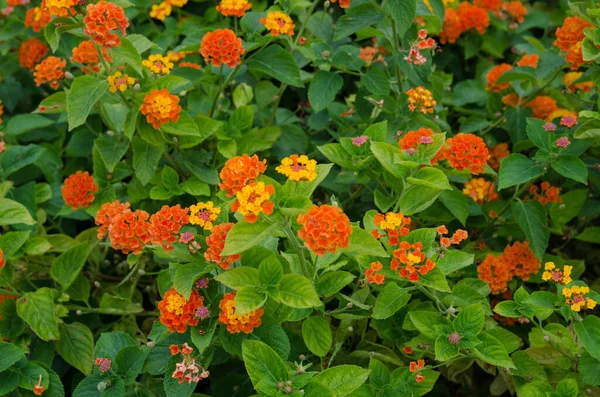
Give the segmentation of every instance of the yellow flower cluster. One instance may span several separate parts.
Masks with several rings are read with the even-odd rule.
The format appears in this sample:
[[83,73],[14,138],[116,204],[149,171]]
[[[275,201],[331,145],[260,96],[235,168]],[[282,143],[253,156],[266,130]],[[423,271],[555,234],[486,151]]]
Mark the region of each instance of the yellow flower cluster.
[[45,5],[50,14],[54,16],[68,16],[68,10],[76,5],[78,1],[72,0],[46,0]]
[[271,35],[276,36],[283,34],[293,36],[294,32],[295,25],[290,17],[286,14],[282,12],[277,11],[275,12],[269,12],[266,17],[260,19],[260,23],[270,30]]
[[483,178],[474,178],[465,184],[463,189],[463,193],[473,198],[476,203],[480,204],[498,199],[498,196],[495,191],[495,186],[492,182],[487,181]]
[[274,205],[269,199],[274,193],[274,187],[271,185],[266,186],[263,182],[251,182],[251,183],[243,187],[242,190],[236,193],[237,200],[232,204],[232,210],[240,213],[244,216],[246,221],[252,223],[256,222],[260,213],[263,212],[268,215],[272,214]]
[[402,213],[387,212],[383,218],[379,220],[379,223],[376,222],[377,226],[386,231],[394,230],[404,225],[406,220]]
[[135,85],[135,79],[125,74],[124,76],[121,72],[117,72],[113,75],[106,77],[109,84],[109,91],[113,93],[118,91],[123,92],[130,86]]
[[596,301],[586,296],[590,291],[589,287],[585,286],[574,286],[570,288],[564,288],[562,291],[563,296],[566,298],[565,303],[570,306],[573,311],[578,312],[583,308],[594,309],[596,305]]
[[190,206],[190,213],[189,222],[194,225],[198,225],[204,228],[204,230],[211,230],[213,226],[213,223],[217,218],[221,211],[220,207],[215,207],[212,201],[206,202],[200,202],[196,205]]
[[315,160],[311,160],[305,155],[299,155],[294,154],[283,159],[280,166],[276,167],[276,171],[288,177],[289,180],[296,181],[311,181],[315,180],[317,176],[316,169],[317,163]]
[[221,0],[220,4],[216,8],[223,16],[228,17],[230,16],[243,17],[248,10],[253,6],[246,0]]
[[167,1],[160,2],[162,3],[152,5],[151,9],[149,14],[151,18],[157,19],[161,21],[164,21],[167,17],[171,15],[172,9],[171,3]]
[[154,55],[150,55],[147,60],[143,60],[142,64],[156,74],[165,75],[170,73],[170,71],[175,65],[170,61],[168,57],[163,56],[159,54]]
[[555,266],[554,262],[546,262],[544,271],[541,278],[545,281],[552,281],[556,283],[563,284],[568,284],[572,282],[571,274],[572,270],[572,266],[565,265],[562,271]]
[[425,114],[434,112],[434,108],[437,103],[433,98],[432,93],[428,90],[421,86],[408,90],[405,94],[408,96],[409,108],[411,112],[418,110]]

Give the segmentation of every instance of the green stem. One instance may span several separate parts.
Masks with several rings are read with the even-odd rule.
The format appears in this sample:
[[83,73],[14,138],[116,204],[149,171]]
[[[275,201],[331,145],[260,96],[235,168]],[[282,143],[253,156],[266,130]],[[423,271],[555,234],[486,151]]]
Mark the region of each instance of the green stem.
[[[395,57],[395,59],[400,47],[397,30],[396,23],[396,21],[392,18],[391,17],[392,26],[392,30],[394,38],[394,50],[393,52]],[[401,75],[400,66],[398,63],[397,58],[394,63],[396,64],[395,71],[400,95],[402,93],[401,81],[400,77]]]
[[[218,101],[219,96],[222,90],[226,87],[236,74],[240,67],[240,65],[239,65],[235,67],[235,68],[229,75],[222,84],[220,84],[216,93],[215,94],[209,113],[209,117],[212,117],[216,109],[216,105]],[[221,81],[222,76],[223,64],[222,64],[220,68],[219,75],[219,81]]]
[[304,276],[310,280],[312,279],[309,275],[308,267],[303,253],[302,248],[299,244],[286,217],[284,224],[284,228],[283,229],[285,234],[293,248],[297,252],[299,259],[302,271]]
[[294,41],[294,46],[296,46],[298,42],[298,41],[304,32],[305,28],[317,5],[319,4],[320,0],[315,0],[308,11],[306,16],[302,23],[302,24],[298,32]]

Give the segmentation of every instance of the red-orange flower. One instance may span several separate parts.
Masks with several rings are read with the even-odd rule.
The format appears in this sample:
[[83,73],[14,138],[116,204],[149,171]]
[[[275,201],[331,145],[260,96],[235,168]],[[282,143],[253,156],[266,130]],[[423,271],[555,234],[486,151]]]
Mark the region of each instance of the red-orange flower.
[[499,11],[500,7],[502,6],[503,0],[474,0],[474,5],[482,8],[488,11],[495,12]]
[[[340,8],[341,8],[345,9],[350,7],[350,0],[339,0],[339,1]],[[338,0],[331,0],[332,3],[337,3],[338,1]]]
[[566,17],[562,26],[556,29],[556,40],[552,43],[562,51],[568,51],[570,47],[571,47],[584,39],[584,29],[590,27],[594,26],[580,17]]
[[35,66],[34,78],[35,76],[36,86],[40,86],[45,83],[49,83],[50,87],[54,89],[58,88],[60,82],[64,77],[64,69],[66,65],[66,61],[54,56],[50,56]]
[[[0,247],[0,275],[2,271],[2,269],[5,265],[4,253],[2,249]],[[0,304],[1,302],[1,297],[4,295],[0,295]]]
[[566,62],[571,64],[570,69],[575,70],[579,69],[580,66],[590,62],[583,59],[582,47],[583,41],[581,41],[568,48],[565,58]]
[[511,269],[503,260],[502,255],[496,256],[488,254],[482,263],[477,268],[479,279],[488,283],[492,294],[498,294],[506,291],[508,287],[507,285],[510,280],[512,280],[513,276]]
[[243,17],[246,13],[252,6],[252,4],[246,0],[221,0],[219,6],[218,4],[216,8],[223,16],[228,17],[230,16]]
[[487,85],[486,90],[493,90],[494,92],[498,92],[502,90],[506,89],[510,87],[510,83],[508,82],[497,84],[496,83],[500,76],[507,71],[512,69],[512,65],[507,64],[503,63],[493,67],[486,75]]
[[66,179],[62,188],[62,196],[66,205],[70,207],[74,210],[78,210],[80,208],[86,208],[94,201],[95,195],[98,191],[98,186],[94,181],[93,177],[87,172],[78,171]]
[[523,106],[531,108],[533,113],[533,117],[544,120],[553,112],[558,109],[557,104],[555,100],[548,96],[538,96]]
[[219,321],[227,326],[227,331],[232,334],[235,334],[241,332],[249,334],[257,327],[261,325],[261,318],[264,313],[264,309],[262,308],[257,309],[244,314],[236,314],[235,300],[236,292],[226,293],[219,304],[221,311],[219,314]]
[[21,43],[19,50],[19,62],[22,67],[30,70],[34,70],[35,65],[46,55],[49,49],[46,45],[36,38],[32,38]]
[[205,259],[208,261],[217,263],[222,269],[227,270],[229,269],[232,263],[241,258],[241,254],[237,254],[226,256],[222,256],[221,253],[223,251],[226,238],[228,233],[234,225],[233,223],[226,223],[218,225],[212,227],[211,234],[205,239],[208,247],[204,255]]
[[424,369],[424,360],[420,359],[416,361],[411,361],[409,364],[409,371],[416,374],[415,377],[416,382],[419,383],[423,382],[426,378],[422,375],[421,374],[421,370]]
[[377,230],[372,231],[373,236],[378,239],[387,235],[389,245],[395,245],[399,244],[399,237],[408,235],[411,222],[411,218],[405,216],[401,213],[387,212],[386,215],[379,213],[374,216],[374,222],[377,227],[384,231],[383,235]]
[[593,87],[594,89],[594,83],[591,81],[587,81],[580,83],[574,83],[583,76],[583,72],[569,72],[564,75],[563,80],[566,88],[571,92],[575,92],[578,90],[585,92],[590,92]]
[[446,146],[441,149],[432,162],[436,163],[441,160],[448,160],[452,168],[461,171],[467,168],[473,174],[478,174],[483,173],[489,155],[489,151],[485,143],[482,138],[473,134],[458,133],[455,137],[446,139]]
[[158,304],[158,308],[160,312],[160,322],[167,327],[169,332],[185,333],[188,326],[197,326],[199,319],[196,315],[197,309],[203,306],[203,297],[199,296],[198,292],[193,288],[189,299],[187,299],[176,291],[174,287],[165,293],[163,298]]
[[440,41],[442,44],[451,43],[455,43],[460,36],[463,32],[463,26],[459,15],[454,8],[446,8],[444,16],[443,29],[440,35]]
[[[73,48],[71,60],[82,65],[83,65],[82,70],[85,73],[95,72],[99,72],[100,68],[100,57],[96,48],[91,40],[87,40],[80,43],[77,47]],[[112,62],[112,60],[106,50],[107,49],[102,48],[103,56],[108,62]]]
[[225,191],[228,197],[232,197],[243,189],[251,181],[256,179],[261,174],[265,172],[266,168],[266,160],[259,160],[258,155],[248,156],[246,153],[241,156],[237,156],[230,159],[226,162],[220,173],[220,178],[222,182],[219,185],[219,189]]
[[107,233],[113,249],[120,250],[125,254],[140,254],[145,246],[150,242],[150,235],[148,231],[150,224],[148,221],[150,215],[145,211],[141,210],[131,211],[128,203],[121,204],[117,201],[110,203],[105,203],[96,214],[96,223],[99,227],[98,232],[98,238],[102,239]]
[[349,245],[352,232],[352,227],[348,218],[338,206],[322,205],[320,206],[313,206],[306,214],[302,214],[297,217],[298,223],[302,225],[301,229],[298,231],[298,235],[304,242],[307,249],[320,256],[324,255],[327,252],[335,253],[338,248],[345,248]]
[[398,144],[402,150],[417,149],[420,144],[425,144],[433,142],[432,136],[434,132],[428,128],[420,128],[415,131],[409,131],[398,140]]
[[525,281],[529,280],[530,276],[538,272],[541,266],[540,262],[529,247],[528,242],[518,242],[518,241],[511,245],[506,246],[502,254],[503,260],[512,271],[514,275],[519,277]]
[[189,208],[181,208],[179,204],[175,206],[169,207],[168,205],[164,205],[159,211],[150,217],[150,233],[152,244],[161,245],[168,252],[173,250],[173,246],[172,244],[178,240],[180,228],[189,223]]
[[537,54],[526,54],[517,62],[517,66],[537,68],[538,67],[539,57]]
[[518,23],[523,23],[524,19],[527,14],[527,8],[523,5],[521,1],[506,1],[502,6],[502,10],[507,13],[512,20]]
[[513,93],[509,93],[509,94],[503,96],[501,100],[503,104],[504,104],[511,107],[515,107],[519,105],[521,100],[519,96],[517,94]]
[[412,282],[417,282],[419,279],[419,275],[425,275],[430,271],[434,269],[436,264],[430,259],[426,259],[425,255],[422,251],[422,242],[417,242],[411,245],[409,242],[402,241],[399,248],[393,251],[394,258],[389,265],[392,270],[397,270],[400,276],[407,279]]
[[490,22],[490,18],[488,12],[483,8],[479,7],[464,1],[458,5],[457,10],[462,26],[463,31],[476,30],[480,34],[484,33]]
[[385,281],[385,275],[379,273],[377,272],[383,268],[383,266],[380,261],[371,263],[369,268],[365,271],[365,275],[369,284],[375,283],[379,285],[383,284]]
[[548,203],[562,203],[562,199],[560,196],[560,188],[553,186],[547,182],[542,182],[540,187],[533,184],[529,186],[528,191],[530,195],[524,198],[526,200],[532,199],[537,201],[544,205]]
[[488,159],[488,163],[493,170],[499,170],[500,166],[500,161],[504,158],[510,154],[510,151],[507,143],[498,143],[491,149],[490,156]]
[[463,193],[471,197],[477,203],[481,205],[487,202],[493,201],[498,199],[499,197],[495,191],[495,186],[492,182],[487,181],[483,178],[474,178],[465,184],[463,189]]
[[129,22],[125,15],[123,8],[115,4],[102,0],[97,3],[87,5],[87,13],[83,20],[85,25],[84,29],[84,33],[92,38],[95,42],[101,46],[109,48],[119,46],[121,42],[119,36],[111,31],[120,31],[121,35],[126,36],[126,30],[129,26]]
[[241,56],[245,51],[242,45],[241,39],[236,36],[235,32],[230,29],[218,29],[205,34],[201,42],[200,54],[204,57],[206,63],[210,63],[217,68],[222,64],[224,64],[231,68],[238,66],[241,62]]
[[175,95],[170,94],[166,87],[159,90],[153,90],[144,97],[144,102],[139,109],[141,113],[146,116],[146,120],[156,129],[160,129],[163,124],[171,122],[177,122],[181,111],[181,107],[179,104],[179,97]]
[[369,46],[365,46],[367,47],[360,48],[359,59],[363,60],[367,65],[371,65],[372,63],[377,61],[382,62],[385,60],[382,54],[384,50],[382,48],[378,48]]
[[39,32],[51,21],[52,17],[49,12],[45,11],[40,7],[34,7],[27,10],[25,18],[25,27],[31,27],[34,32]]

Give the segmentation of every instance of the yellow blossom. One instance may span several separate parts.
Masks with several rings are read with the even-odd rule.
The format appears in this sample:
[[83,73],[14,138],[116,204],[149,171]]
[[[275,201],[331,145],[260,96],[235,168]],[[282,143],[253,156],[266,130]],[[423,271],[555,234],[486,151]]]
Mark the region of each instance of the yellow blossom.
[[481,205],[481,204],[498,199],[498,196],[495,191],[495,186],[492,182],[487,181],[483,178],[474,178],[465,184],[463,189],[463,193],[473,198],[474,201]]
[[253,181],[242,188],[243,189],[235,194],[237,199],[232,205],[231,209],[244,215],[246,221],[252,223],[256,222],[260,213],[263,212],[269,216],[273,210],[273,203],[269,199],[274,193],[274,187],[271,185],[266,186],[263,182],[257,182]]
[[433,98],[432,93],[428,90],[421,86],[414,88],[407,91],[406,94],[408,96],[409,108],[410,111],[413,112],[417,110],[425,114],[434,112],[434,107],[438,104]]
[[293,36],[295,26],[291,18],[286,14],[282,12],[277,11],[275,12],[269,12],[266,17],[260,19],[260,23],[270,30],[271,35],[276,36],[283,34]]
[[106,77],[109,84],[109,91],[113,93],[119,91],[123,92],[130,86],[135,85],[135,79],[125,74],[124,76],[121,72],[117,72],[113,75]]
[[159,54],[150,55],[147,60],[142,61],[142,64],[156,74],[164,75],[169,74],[174,65],[168,58]]
[[317,164],[315,160],[311,160],[305,155],[299,156],[295,154],[283,159],[280,166],[276,167],[276,171],[287,176],[289,180],[296,181],[311,181],[315,180],[317,176],[316,169]]
[[190,213],[189,222],[194,225],[198,225],[204,228],[204,230],[211,230],[213,226],[213,223],[217,218],[221,211],[220,207],[215,207],[212,201],[206,202],[200,202],[196,205],[190,206]]
[[570,306],[573,311],[578,312],[583,308],[586,309],[594,309],[596,305],[596,301],[586,296],[584,296],[590,292],[589,286],[574,286],[570,288],[563,288],[562,293],[565,298],[565,303]]

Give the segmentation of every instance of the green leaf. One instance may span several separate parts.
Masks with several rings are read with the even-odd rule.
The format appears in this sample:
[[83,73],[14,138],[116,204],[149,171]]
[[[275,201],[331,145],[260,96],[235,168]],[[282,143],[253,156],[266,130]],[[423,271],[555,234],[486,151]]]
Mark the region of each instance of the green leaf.
[[340,291],[344,287],[354,280],[355,276],[351,273],[344,271],[334,271],[325,274],[320,277],[316,289],[319,296],[328,297]]
[[370,371],[355,365],[340,365],[327,369],[316,375],[312,380],[326,386],[334,392],[335,397],[341,397],[350,395],[355,390],[363,384],[367,380]]
[[346,37],[362,29],[378,23],[384,18],[384,15],[373,5],[369,3],[365,3],[350,7],[347,11],[345,16],[341,16],[337,21],[333,41],[337,41],[342,38]]
[[369,377],[369,381],[370,385],[377,389],[382,389],[390,383],[390,377],[391,373],[384,363],[372,357],[371,356],[369,363],[369,368],[370,372]]
[[186,112],[182,111],[179,115],[179,120],[175,122],[169,122],[161,125],[160,130],[166,133],[179,136],[187,136],[200,137],[201,135],[198,126],[192,117]]
[[242,345],[242,355],[245,367],[255,389],[269,396],[274,395],[279,391],[276,384],[289,380],[290,376],[285,364],[275,351],[266,344],[260,341],[252,340],[245,340]]
[[464,252],[457,250],[448,250],[442,258],[438,259],[436,266],[444,275],[447,275],[471,265],[474,261],[474,254]]
[[23,297],[17,301],[17,312],[24,321],[31,326],[32,330],[44,341],[55,340],[59,338],[58,320],[55,312],[54,295],[53,291],[48,288],[44,287],[32,292],[26,293]]
[[401,38],[407,30],[412,26],[415,15],[416,17],[417,1],[415,0],[391,0],[386,3],[388,10],[396,24],[397,33]]
[[6,131],[7,135],[12,136],[18,136],[26,132],[51,126],[55,124],[55,121],[47,118],[43,116],[36,114],[19,114],[10,118],[6,126]]
[[[191,340],[198,350],[199,353],[203,353],[203,352],[211,343],[219,320],[215,318],[211,319],[209,324],[195,327],[190,331]],[[205,331],[200,334],[200,330]]]
[[391,378],[391,384],[395,392],[400,396],[412,396],[416,397],[425,395],[431,391],[439,376],[439,372],[426,369],[420,371],[424,378],[423,382],[417,383],[415,379],[415,374],[410,372],[408,367],[404,367],[402,368],[398,368],[393,371]]
[[458,345],[450,342],[447,335],[441,335],[436,339],[435,344],[435,359],[439,361],[446,361],[454,357],[459,353],[459,349]]
[[129,144],[129,139],[119,138],[115,136],[110,136],[106,134],[103,134],[94,141],[94,145],[101,157],[109,173],[113,173],[115,167],[128,150]]
[[29,212],[26,207],[19,203],[15,201],[8,199],[4,198],[0,198],[0,226],[3,226],[17,224],[21,224],[32,225],[36,223]]
[[17,388],[20,380],[20,374],[16,371],[8,370],[0,373],[0,395],[6,396],[10,395],[11,392]]
[[164,148],[160,146],[156,146],[136,136],[132,139],[133,159],[133,168],[137,177],[144,186],[147,184],[156,173]]
[[308,91],[308,98],[311,105],[315,112],[318,112],[326,108],[328,104],[334,101],[337,93],[339,92],[343,85],[343,78],[338,73],[323,71],[318,71],[311,80]]
[[384,71],[378,68],[370,68],[366,73],[362,75],[361,80],[361,84],[368,89],[368,91],[375,95],[379,95],[380,96],[389,94],[390,88],[390,84],[389,79]]
[[444,190],[441,194],[439,198],[442,203],[457,219],[464,227],[466,225],[466,221],[469,215],[469,203],[468,196],[458,190]]
[[89,251],[89,242],[84,242],[70,248],[55,259],[52,265],[50,272],[51,276],[62,285],[64,291],[75,281],[75,280],[80,273],[86,261]]
[[262,260],[259,266],[258,270],[260,283],[266,285],[277,285],[281,280],[283,276],[283,268],[276,255],[273,254]]
[[546,212],[542,204],[534,200],[523,201],[518,200],[510,204],[516,222],[526,235],[529,245],[536,257],[542,260],[543,256],[548,245],[549,237],[549,231],[546,220]]
[[552,148],[551,139],[552,135],[543,128],[546,120],[542,120],[534,118],[527,118],[527,125],[526,129],[527,135],[532,142],[539,148],[547,149],[549,152]]
[[534,82],[537,80],[536,73],[536,69],[529,67],[513,67],[513,68],[501,74],[497,80],[496,84],[498,84],[515,81],[525,81]]
[[287,274],[283,276],[279,286],[279,301],[287,305],[296,308],[310,308],[319,306],[323,306],[313,286],[307,278],[303,276],[295,274]]
[[563,176],[577,181],[587,185],[588,173],[585,163],[581,159],[576,156],[572,155],[562,155],[551,160],[551,167],[558,173]]
[[479,334],[478,338],[480,339],[482,343],[473,348],[473,355],[485,362],[499,367],[510,368],[516,368],[508,356],[507,352],[502,343],[492,336],[484,332]]
[[258,340],[266,344],[270,347],[285,361],[288,359],[291,351],[291,347],[289,339],[283,328],[278,324],[271,325],[264,325],[255,329],[253,333],[248,336],[249,340]]
[[431,167],[426,167],[417,171],[415,178],[411,178],[407,179],[407,184],[400,200],[400,211],[406,215],[411,215],[422,211],[432,205],[439,196],[443,190],[450,190],[451,188],[447,178],[443,172],[438,169]]
[[111,360],[115,360],[118,353],[123,349],[129,346],[137,346],[137,342],[130,335],[120,331],[113,332],[102,333],[96,344],[94,351],[94,357],[100,357],[107,358]]
[[600,243],[600,227],[594,226],[590,227],[588,227],[584,229],[581,233],[575,236],[576,239],[582,241],[594,243]]
[[125,383],[129,384],[133,383],[142,370],[144,364],[151,350],[146,347],[139,348],[136,346],[128,346],[120,350],[115,359],[117,365],[118,373],[125,377]]
[[189,264],[184,264],[178,267],[173,278],[173,284],[178,293],[179,293],[187,299],[189,299],[192,291],[193,285],[199,277],[205,274],[210,270],[206,264],[202,263],[187,263]]
[[544,172],[543,168],[534,161],[521,154],[510,154],[510,155],[501,160],[499,175],[499,190],[512,186],[526,183],[542,175]]
[[513,301],[507,300],[498,303],[494,308],[494,311],[504,317],[514,318],[518,318],[522,315],[518,309],[518,305]]
[[411,295],[401,288],[394,282],[388,282],[383,290],[379,295],[374,306],[372,317],[375,319],[385,319],[390,317],[407,304],[410,299]]
[[436,168],[432,167],[427,167],[419,169],[414,177],[409,177],[405,179],[409,182],[414,185],[420,185],[442,190],[450,190],[452,189],[446,176],[442,171]]
[[228,232],[226,239],[225,246],[221,254],[222,256],[226,256],[240,253],[252,247],[260,244],[267,237],[272,235],[278,227],[277,223],[270,224],[272,223],[258,221],[255,223],[251,223],[243,221],[235,224],[233,228]]
[[165,166],[162,171],[161,176],[161,181],[163,186],[168,189],[174,189],[178,187],[180,179],[179,178],[179,174],[172,168],[168,166]]
[[417,330],[418,330],[426,336],[431,339],[437,339],[437,334],[434,327],[436,325],[443,325],[448,326],[450,323],[437,312],[429,311],[409,311],[409,315],[410,319]]
[[579,391],[576,379],[564,379],[558,383],[557,388],[557,393],[562,397],[576,397],[579,395]]
[[235,299],[235,310],[236,314],[245,314],[257,309],[263,306],[267,299],[267,295],[263,292],[259,292],[256,287],[250,286],[245,286],[238,290]]
[[24,351],[20,349],[16,346],[10,343],[0,342],[0,373],[6,370],[25,357]]
[[458,332],[461,337],[476,337],[483,329],[485,321],[485,313],[481,304],[477,303],[462,309],[454,320],[452,324],[456,332]]
[[403,160],[404,156],[398,147],[382,142],[371,142],[370,148],[373,154],[386,171],[397,177],[404,177],[412,166],[417,166],[419,164]]
[[127,37],[121,37],[121,45],[117,47],[113,47],[110,51],[110,55],[113,57],[114,63],[119,65],[126,64],[130,66],[141,76],[143,75],[142,70],[142,61],[141,57],[136,48],[132,43]]
[[332,344],[333,339],[329,323],[321,317],[311,316],[304,320],[302,326],[302,334],[305,344],[312,353],[320,357],[326,356]]
[[283,83],[298,87],[303,86],[300,76],[300,70],[296,62],[290,53],[278,45],[271,45],[253,54],[247,65],[251,71],[258,71],[276,79]]
[[90,75],[83,75],[74,79],[66,96],[69,131],[85,123],[88,116],[93,107],[100,98],[107,92],[109,84],[106,80],[100,80]]
[[342,250],[344,252],[350,254],[368,255],[380,257],[387,257],[389,256],[380,243],[372,234],[356,226],[352,226],[352,233],[350,236],[350,243],[348,247]]
[[258,129],[255,128],[248,132],[243,134],[243,135],[240,139],[235,141],[237,145],[237,153],[242,154],[247,154],[251,155],[257,152],[272,148],[274,143],[278,140],[282,133],[282,129],[277,126],[271,126]]
[[588,315],[582,322],[578,322],[574,324],[575,331],[584,349],[587,350],[590,355],[596,359],[600,360],[600,318],[593,315]]
[[230,288],[234,290],[238,290],[246,286],[256,287],[260,285],[259,271],[254,268],[244,266],[240,266],[229,270],[216,276],[215,275],[215,279]]
[[19,383],[19,387],[28,390],[32,390],[38,383],[40,379],[40,374],[42,380],[41,384],[46,389],[49,385],[49,374],[40,364],[32,362],[28,362],[21,368],[19,368],[20,375]]
[[92,333],[88,327],[80,323],[75,322],[70,324],[62,324],[59,328],[60,338],[56,343],[56,349],[59,355],[68,363],[79,370],[85,375],[90,375],[92,371],[94,356],[94,339]]
[[592,386],[600,386],[600,371],[597,369],[600,368],[600,359],[594,358],[588,352],[583,352],[580,357],[579,362],[578,368],[580,375],[580,379],[582,383]]

